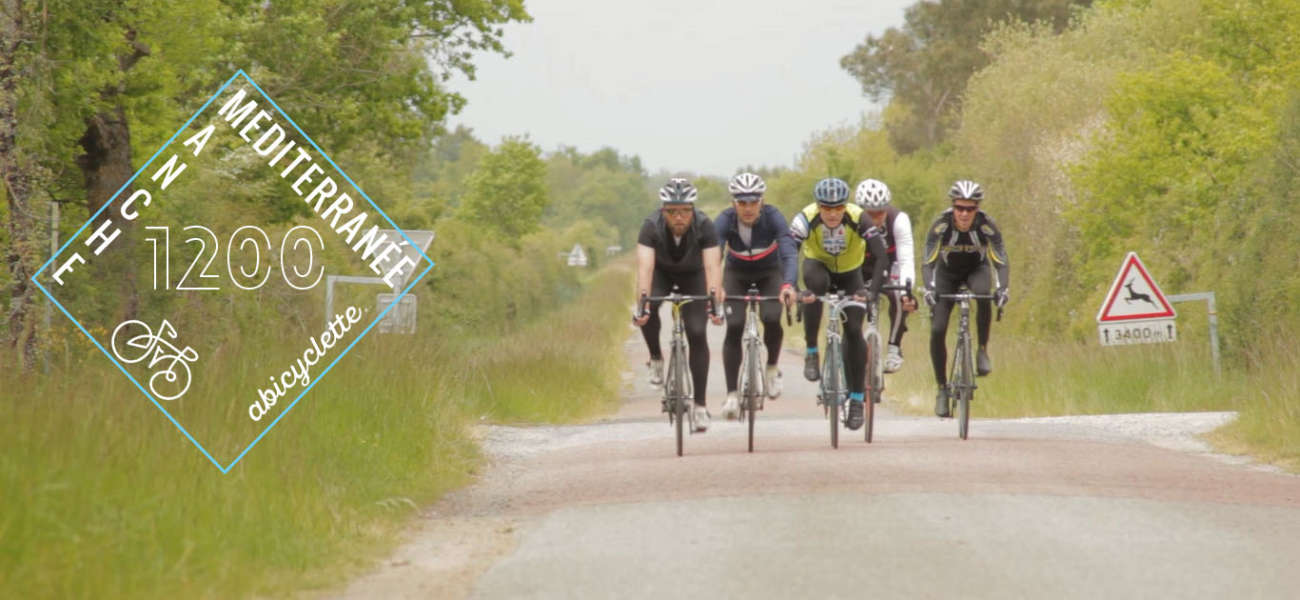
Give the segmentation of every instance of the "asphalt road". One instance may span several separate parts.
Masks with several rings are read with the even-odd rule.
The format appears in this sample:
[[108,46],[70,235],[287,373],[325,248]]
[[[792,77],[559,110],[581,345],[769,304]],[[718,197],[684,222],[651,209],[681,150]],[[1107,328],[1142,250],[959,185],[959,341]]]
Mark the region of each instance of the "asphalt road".
[[875,442],[868,446],[857,432],[841,432],[840,448],[832,451],[813,385],[802,379],[799,355],[782,355],[786,392],[760,414],[755,453],[745,451],[745,428],[717,418],[722,392],[719,328],[713,328],[710,405],[715,415],[712,431],[687,437],[685,457],[675,457],[672,430],[659,412],[658,392],[643,380],[644,346],[636,335],[624,346],[629,368],[622,409],[609,419],[582,426],[479,429],[492,463],[476,484],[429,508],[402,548],[335,598],[839,598],[873,596],[892,598],[1010,597],[1021,598],[1300,598],[1300,478],[1214,454],[1196,436],[1234,418],[1226,413],[1110,416],[1014,420],[973,419],[969,441],[958,440],[954,421],[893,415],[886,410],[878,417]]

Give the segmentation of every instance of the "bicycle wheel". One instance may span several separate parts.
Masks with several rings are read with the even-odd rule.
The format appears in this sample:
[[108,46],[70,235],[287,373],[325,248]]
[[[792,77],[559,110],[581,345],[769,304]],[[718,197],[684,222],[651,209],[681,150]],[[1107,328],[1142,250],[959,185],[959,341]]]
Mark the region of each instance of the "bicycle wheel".
[[974,377],[973,354],[970,348],[970,341],[968,336],[964,342],[962,373],[960,381],[957,403],[957,416],[959,424],[959,437],[963,440],[968,439],[970,403],[974,390],[973,375]]
[[845,390],[842,373],[842,362],[840,358],[840,351],[838,343],[832,343],[828,341],[823,367],[824,396],[826,403],[830,432],[831,444],[833,448],[838,448],[839,421]]
[[866,366],[867,370],[866,393],[864,412],[864,438],[867,443],[872,443],[873,437],[875,404],[880,403],[884,385],[883,360],[881,353],[881,345],[879,333],[873,329],[868,332],[866,340]]
[[679,457],[683,455],[684,432],[690,401],[690,395],[686,392],[689,384],[686,374],[685,362],[680,347],[675,346],[672,355],[669,372],[670,403],[675,416],[676,453]]
[[746,375],[746,384],[743,388],[744,402],[743,412],[748,421],[748,451],[753,453],[755,424],[758,404],[764,391],[759,364],[762,364],[760,353],[755,340],[749,349],[745,371]]

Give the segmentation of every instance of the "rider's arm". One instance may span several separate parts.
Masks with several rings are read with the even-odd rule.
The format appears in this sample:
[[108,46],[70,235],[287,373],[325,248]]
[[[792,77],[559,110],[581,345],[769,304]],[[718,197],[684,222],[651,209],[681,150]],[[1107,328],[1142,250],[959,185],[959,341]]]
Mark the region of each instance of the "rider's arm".
[[656,257],[655,247],[658,243],[656,227],[653,220],[647,219],[644,223],[639,233],[637,247],[637,257],[636,286],[635,295],[638,302],[642,295],[648,295],[652,284]]
[[917,282],[915,271],[914,260],[914,249],[911,222],[906,212],[900,212],[895,219],[893,232],[896,245],[896,255],[899,268],[899,285],[904,284],[908,281]]
[[778,253],[783,281],[783,285],[794,286],[798,272],[798,248],[793,238],[789,234],[789,225],[779,209],[773,208],[767,213],[771,215],[772,222],[777,233]]
[[932,291],[935,287],[935,273],[940,250],[941,236],[946,232],[947,224],[941,215],[927,230],[926,242],[922,266],[922,279],[925,289]]
[[875,227],[868,227],[861,234],[866,242],[868,250],[872,257],[873,263],[870,267],[870,271],[873,275],[869,283],[868,298],[873,299],[878,296],[881,286],[885,284],[888,276],[888,263],[887,248],[883,231]]
[[[810,235],[810,224],[805,214],[800,210],[790,222],[789,231],[789,237],[794,249],[796,256],[802,244]],[[789,270],[784,270],[783,275],[786,283],[797,286],[797,260],[793,277]]]
[[[702,255],[705,271],[707,289],[715,291],[715,297],[721,300],[723,291],[721,277],[721,246],[718,231],[713,222],[701,213],[697,213],[700,218],[699,229],[699,242],[702,249]],[[720,306],[716,309],[721,310]]]
[[989,257],[996,271],[999,289],[1009,289],[1009,263],[1004,244],[1003,238],[1000,230],[989,216],[984,214],[984,223],[980,228],[980,233],[986,236],[989,250]]
[[719,256],[720,261],[725,258],[725,247],[727,243],[727,237],[725,232],[729,231],[734,222],[734,211],[730,209],[724,209],[713,222],[714,228],[718,238]]

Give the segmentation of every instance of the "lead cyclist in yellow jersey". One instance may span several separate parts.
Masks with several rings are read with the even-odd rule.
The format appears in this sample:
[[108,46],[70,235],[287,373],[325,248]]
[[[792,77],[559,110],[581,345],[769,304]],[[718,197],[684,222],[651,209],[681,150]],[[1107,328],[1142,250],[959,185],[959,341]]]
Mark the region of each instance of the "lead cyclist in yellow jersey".
[[[802,299],[805,303],[804,325],[807,348],[804,375],[810,381],[816,381],[820,375],[818,356],[818,338],[823,305],[815,300],[815,295],[826,295],[832,284],[844,293],[851,293],[873,304],[887,276],[888,261],[883,232],[864,216],[861,207],[848,203],[849,187],[842,179],[828,178],[818,182],[814,188],[815,203],[808,205],[793,218],[789,230],[804,259],[802,264],[805,292]],[[856,430],[862,426],[865,368],[865,343],[862,332],[863,310],[855,308],[845,310],[844,366],[850,397],[848,428]],[[875,263],[870,272],[880,275],[872,278],[869,290],[864,284],[862,266],[869,251]]]

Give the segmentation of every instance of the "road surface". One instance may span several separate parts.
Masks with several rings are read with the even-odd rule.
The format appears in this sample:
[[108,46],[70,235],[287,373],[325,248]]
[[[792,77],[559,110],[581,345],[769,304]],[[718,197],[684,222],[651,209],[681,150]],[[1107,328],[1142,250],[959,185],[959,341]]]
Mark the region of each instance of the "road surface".
[[[799,353],[782,352],[785,393],[760,413],[755,453],[746,453],[744,427],[718,418],[723,391],[719,328],[711,328],[713,359],[710,382],[714,429],[687,438],[684,458],[675,457],[672,430],[659,410],[658,391],[644,383],[644,345],[635,334],[624,345],[629,367],[619,413],[588,426],[484,427],[478,431],[491,462],[477,483],[428,508],[399,551],[331,598],[845,598],[1059,597],[1296,598],[1300,590],[1300,478],[1214,454],[1197,436],[1233,419],[1230,413],[1131,415],[1000,420],[972,419],[970,440],[957,440],[955,421],[891,414],[889,393],[870,446],[855,432],[841,431],[840,449],[830,449],[827,424],[815,404],[815,385],[803,380]],[[922,357],[904,368],[929,368]]]

